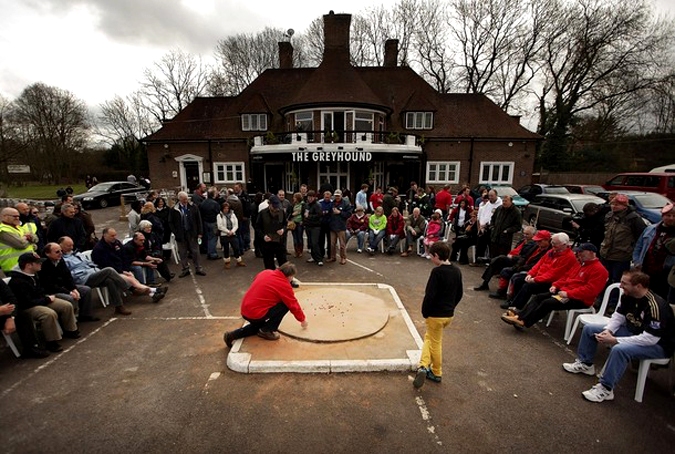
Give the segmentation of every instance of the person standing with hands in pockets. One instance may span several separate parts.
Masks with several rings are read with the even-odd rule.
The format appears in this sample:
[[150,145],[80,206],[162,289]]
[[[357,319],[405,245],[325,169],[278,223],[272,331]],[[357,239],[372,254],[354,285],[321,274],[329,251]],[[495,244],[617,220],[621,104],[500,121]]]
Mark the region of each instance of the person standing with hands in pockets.
[[446,243],[436,242],[429,249],[432,263],[436,266],[431,272],[428,280],[422,305],[422,314],[425,319],[426,331],[420,361],[413,384],[415,388],[422,388],[426,379],[440,384],[442,377],[442,347],[443,329],[447,327],[453,319],[455,308],[462,298],[463,293],[462,276],[460,270],[449,262],[450,248]]

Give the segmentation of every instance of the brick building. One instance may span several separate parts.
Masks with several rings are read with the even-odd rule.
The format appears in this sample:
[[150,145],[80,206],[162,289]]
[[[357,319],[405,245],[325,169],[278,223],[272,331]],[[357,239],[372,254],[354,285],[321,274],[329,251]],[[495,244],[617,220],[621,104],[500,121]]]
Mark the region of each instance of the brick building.
[[315,189],[327,181],[335,188],[349,188],[355,192],[364,181],[381,186],[396,185],[406,190],[410,181],[437,186],[487,183],[520,186],[530,181],[538,135],[527,130],[482,94],[441,94],[410,68],[397,66],[397,39],[385,42],[385,59],[383,67],[355,67],[350,64],[349,49],[350,14],[324,15],[324,53],[322,63],[316,68],[292,68],[293,50],[290,42],[279,42],[280,68],[267,70],[237,96],[198,98],[155,133],[146,138],[151,179],[155,187],[192,189],[200,182],[221,186],[240,181],[247,182],[249,191],[296,190],[302,182]]

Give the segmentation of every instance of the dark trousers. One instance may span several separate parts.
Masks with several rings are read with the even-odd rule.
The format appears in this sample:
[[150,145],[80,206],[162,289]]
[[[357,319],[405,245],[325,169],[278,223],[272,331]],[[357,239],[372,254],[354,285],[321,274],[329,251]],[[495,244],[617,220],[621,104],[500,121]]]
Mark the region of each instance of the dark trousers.
[[201,268],[200,263],[200,253],[197,238],[187,235],[183,241],[177,241],[177,243],[180,259],[181,257],[181,266],[184,270],[189,267],[188,259],[188,255],[190,254],[195,268]]
[[307,234],[308,242],[308,246],[311,251],[311,256],[313,260],[317,263],[323,261],[323,256],[319,245],[320,237],[320,227],[307,227],[305,230]]
[[249,322],[249,324],[232,332],[234,339],[242,338],[258,334],[259,330],[270,332],[277,331],[282,320],[289,310],[287,306],[281,302],[270,308],[263,318],[259,319],[250,319],[246,317],[242,317]]
[[271,241],[267,242],[263,241],[262,246],[262,252],[264,265],[265,269],[269,269],[272,270],[276,269],[275,262],[275,257],[279,267],[280,266],[287,261],[287,256],[286,247],[277,241]]
[[483,281],[489,282],[492,277],[499,274],[505,267],[512,266],[516,260],[505,255],[501,255],[492,259],[489,265],[484,272],[482,276]]
[[491,242],[489,246],[490,258],[496,258],[500,256],[506,256],[510,250],[510,246],[511,242],[510,241],[508,246],[502,245],[497,242]]
[[485,231],[484,233],[477,236],[476,240],[475,261],[477,261],[482,258],[486,257],[487,253],[488,246],[490,241],[489,231]]
[[[320,228],[319,238],[318,245],[318,252],[321,257],[327,256],[330,257],[330,246],[329,242],[330,238],[330,229],[328,224],[322,224]],[[326,244],[329,244],[327,249]]]
[[524,283],[519,292],[515,296],[512,301],[512,305],[519,309],[524,308],[530,298],[534,295],[543,293],[547,292],[550,288],[552,284],[547,282],[539,283]]
[[545,317],[551,312],[557,310],[562,310],[579,309],[587,307],[581,300],[570,299],[564,303],[557,299],[552,297],[551,293],[547,292],[545,293],[537,294],[531,297],[525,306],[520,312],[518,318],[524,322],[526,327],[530,327]]
[[221,246],[223,250],[223,258],[228,259],[230,256],[230,245],[233,251],[233,256],[237,259],[241,256],[240,248],[240,244],[238,236],[233,236],[221,235],[220,240]]
[[250,236],[250,219],[243,219],[239,221],[239,226],[237,232],[237,237],[239,241],[239,250],[243,253],[249,249],[251,241]]

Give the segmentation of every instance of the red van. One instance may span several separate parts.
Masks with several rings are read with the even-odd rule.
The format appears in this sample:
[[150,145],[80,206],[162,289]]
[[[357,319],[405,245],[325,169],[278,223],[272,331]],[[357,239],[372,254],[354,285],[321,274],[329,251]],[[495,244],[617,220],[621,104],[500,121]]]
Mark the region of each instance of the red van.
[[607,191],[620,192],[623,190],[632,190],[658,193],[672,200],[675,200],[675,174],[671,173],[658,173],[636,172],[634,173],[625,173],[617,175],[606,182],[603,186]]

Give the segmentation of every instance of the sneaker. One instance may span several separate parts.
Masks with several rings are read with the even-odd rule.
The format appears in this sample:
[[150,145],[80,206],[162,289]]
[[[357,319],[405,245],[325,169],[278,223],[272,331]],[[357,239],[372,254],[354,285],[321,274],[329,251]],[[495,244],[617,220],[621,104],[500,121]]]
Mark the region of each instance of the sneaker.
[[316,264],[319,266],[323,266],[325,264],[321,261],[320,261]]
[[277,340],[281,337],[280,336],[277,332],[265,331],[261,329],[260,329],[257,334],[259,338],[260,337],[266,340]]
[[223,337],[225,344],[226,342],[227,347],[231,349],[233,345],[234,339],[235,341],[234,336],[232,332],[225,332]]
[[590,401],[599,403],[606,400],[613,400],[614,398],[613,390],[609,390],[600,383],[598,383],[590,389],[586,391],[582,392],[582,394],[586,399]]
[[427,377],[427,369],[423,367],[419,367],[417,370],[415,378],[413,381],[413,386],[418,389],[422,387]]
[[114,312],[115,314],[124,315],[130,315],[133,313],[127,309],[126,308],[124,305],[119,305],[121,306],[116,306]]
[[362,253],[362,249],[357,249],[357,253],[361,254]]
[[430,369],[428,369],[426,374],[426,378],[436,383],[441,383],[443,377],[435,375]]
[[366,250],[369,254],[373,254],[374,252],[374,251],[371,247],[367,247]]
[[299,288],[300,286],[299,281],[298,281],[294,278],[293,278],[290,283],[292,288]]
[[589,365],[591,366],[585,364],[578,359],[576,359],[574,363],[563,363],[562,367],[565,371],[576,374],[581,373],[588,375],[595,375],[595,368],[593,364]]
[[156,291],[152,296],[151,298],[153,303],[157,303],[166,296],[164,292]]
[[314,259],[310,257],[310,259],[309,257],[306,261],[306,263],[312,263],[316,261]]

